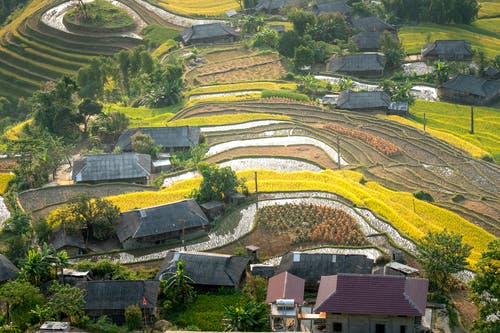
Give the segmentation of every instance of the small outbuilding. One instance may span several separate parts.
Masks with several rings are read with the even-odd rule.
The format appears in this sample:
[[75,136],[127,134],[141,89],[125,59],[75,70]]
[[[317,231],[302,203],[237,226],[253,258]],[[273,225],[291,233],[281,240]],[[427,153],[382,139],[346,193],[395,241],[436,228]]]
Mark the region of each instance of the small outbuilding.
[[185,45],[196,44],[221,43],[231,43],[237,41],[241,38],[240,34],[228,26],[220,22],[211,23],[194,25],[180,32],[182,41]]
[[75,183],[87,183],[124,182],[143,184],[147,184],[150,178],[151,172],[151,155],[130,153],[120,153],[118,154],[101,154],[87,155],[74,161],[71,177]]
[[423,59],[434,59],[449,60],[468,61],[472,60],[474,54],[471,47],[471,43],[467,42],[463,40],[437,40],[434,42],[426,45],[422,48],[421,53]]
[[500,81],[496,80],[491,80],[462,74],[458,74],[450,80],[442,84],[438,88],[438,96],[443,99],[456,102],[477,105],[483,105],[488,104],[496,100],[500,97]]
[[84,297],[85,301],[84,310],[87,315],[92,318],[98,318],[105,315],[111,319],[116,324],[125,324],[125,310],[131,305],[136,305],[140,307],[146,322],[152,323],[156,313],[157,300],[159,289],[159,281],[155,280],[104,280],[102,281],[90,281],[79,284],[78,287],[86,291]]
[[386,92],[380,91],[367,91],[359,92],[347,91],[343,91],[340,95],[337,101],[337,109],[341,109],[353,111],[363,111],[367,112],[378,111],[382,111],[387,112],[391,102],[391,98]]
[[174,152],[188,150],[198,144],[200,140],[200,128],[195,126],[177,126],[175,127],[155,127],[135,128],[131,128],[122,133],[118,139],[115,146],[116,147],[125,152],[130,152],[133,150],[132,145],[132,136],[139,134],[150,136],[155,144],[161,147],[162,151],[167,152]]
[[0,254],[0,283],[6,282],[6,281],[14,279],[19,275],[19,270],[7,257],[2,254]]
[[209,223],[208,219],[194,199],[189,199],[167,204],[141,209],[132,210],[121,213],[116,226],[116,234],[122,246],[126,249],[155,246],[170,241],[174,242],[184,239],[190,239],[201,236],[206,234]]
[[184,274],[193,280],[193,285],[200,288],[207,289],[212,289],[222,287],[236,288],[237,289],[241,287],[246,275],[246,271],[249,261],[248,257],[212,253],[181,251],[176,251],[172,250],[167,252],[156,277],[160,280],[167,279],[176,273],[177,269],[177,262],[182,261],[184,265]]
[[358,54],[353,54],[342,56],[334,56],[327,61],[326,70],[331,72],[360,77],[381,77],[384,73],[386,62],[385,56],[380,53],[360,53]]

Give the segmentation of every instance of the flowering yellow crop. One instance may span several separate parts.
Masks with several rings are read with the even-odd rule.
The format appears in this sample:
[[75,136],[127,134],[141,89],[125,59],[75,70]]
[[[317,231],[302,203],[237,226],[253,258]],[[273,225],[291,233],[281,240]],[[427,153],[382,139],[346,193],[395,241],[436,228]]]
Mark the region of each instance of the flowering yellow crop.
[[19,140],[20,137],[25,126],[30,125],[33,120],[34,119],[29,119],[24,121],[5,131],[4,134],[5,137],[10,140]]
[[[411,193],[394,191],[390,190],[375,182],[360,183],[363,175],[357,172],[345,170],[339,171],[327,170],[319,172],[311,172],[307,171],[288,173],[283,173],[267,170],[246,170],[237,173],[238,177],[247,179],[246,184],[251,193],[255,187],[254,178],[254,172],[257,172],[259,192],[309,191],[334,193],[350,200],[359,207],[366,207],[379,217],[390,223],[404,235],[412,240],[418,240],[428,232],[440,231],[444,229],[463,235],[463,242],[473,246],[469,262],[474,266],[489,242],[495,239],[495,236],[454,213],[421,200],[415,199]],[[122,209],[127,209],[157,205],[182,199],[200,184],[202,178],[195,178],[177,183],[169,187],[156,192],[144,192],[127,194],[109,198]]]
[[206,0],[202,1],[196,0],[159,0],[158,3],[160,6],[170,11],[180,14],[188,15],[205,16],[215,16],[225,14],[229,10],[233,9],[237,10],[241,8],[240,7],[237,1],[231,0]]
[[179,119],[167,122],[166,126],[202,126],[219,125],[223,125],[241,123],[258,120],[266,120],[270,119],[277,120],[288,120],[292,119],[288,116],[279,115],[262,113],[258,114],[251,114],[241,113],[239,114],[232,114],[212,116],[202,117],[196,117]]
[[177,47],[177,42],[171,39],[169,39],[158,47],[152,54],[152,57],[157,58],[158,58],[168,52]]
[[9,181],[15,177],[14,174],[8,173],[0,173],[0,194],[4,194],[7,189],[7,188]]

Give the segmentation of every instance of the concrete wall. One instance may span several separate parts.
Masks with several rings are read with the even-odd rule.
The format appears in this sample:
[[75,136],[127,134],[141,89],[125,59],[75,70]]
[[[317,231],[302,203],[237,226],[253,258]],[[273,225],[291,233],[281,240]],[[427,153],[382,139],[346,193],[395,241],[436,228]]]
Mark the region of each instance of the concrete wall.
[[[327,325],[325,332],[346,333],[379,333],[376,329],[378,325],[384,325],[385,330],[380,332],[389,333],[415,333],[415,317],[388,316],[368,315],[331,314],[328,314],[326,319]],[[334,322],[342,325],[335,325],[336,331],[334,329]],[[342,330],[338,330],[341,326]]]

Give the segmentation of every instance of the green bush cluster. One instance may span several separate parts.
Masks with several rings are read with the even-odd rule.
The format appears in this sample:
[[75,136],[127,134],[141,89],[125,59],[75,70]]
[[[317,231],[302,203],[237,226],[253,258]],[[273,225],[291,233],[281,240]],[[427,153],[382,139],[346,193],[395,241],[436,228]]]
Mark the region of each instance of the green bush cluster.
[[428,193],[420,190],[420,191],[415,192],[413,193],[414,197],[420,200],[426,201],[428,202],[432,202],[434,201],[432,195]]

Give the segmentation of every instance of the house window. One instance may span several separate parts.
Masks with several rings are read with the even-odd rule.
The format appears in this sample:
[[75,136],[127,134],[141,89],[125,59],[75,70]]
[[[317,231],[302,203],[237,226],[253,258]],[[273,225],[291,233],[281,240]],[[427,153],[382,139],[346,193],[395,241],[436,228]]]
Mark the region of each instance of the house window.
[[375,333],[385,333],[385,324],[376,324],[375,327]]
[[400,333],[406,333],[406,326],[405,325],[401,325],[400,328]]
[[333,332],[342,332],[342,323],[337,322],[333,322]]

